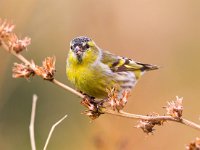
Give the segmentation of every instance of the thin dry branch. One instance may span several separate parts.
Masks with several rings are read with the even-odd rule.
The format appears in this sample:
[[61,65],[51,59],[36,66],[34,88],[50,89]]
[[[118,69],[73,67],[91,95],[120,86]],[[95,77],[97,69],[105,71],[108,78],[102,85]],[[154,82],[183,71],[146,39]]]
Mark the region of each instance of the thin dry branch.
[[[47,80],[49,81],[60,87],[65,90],[70,92],[80,97],[80,98],[84,98],[84,95],[81,93],[70,87],[55,79],[51,79],[53,80]],[[29,61],[23,56],[19,53],[17,53],[14,51],[10,51],[10,53],[20,60],[22,62],[29,66],[33,71],[37,71],[34,64],[33,64]],[[3,41],[0,43],[2,43],[2,47],[6,50],[9,51],[9,48],[5,45]]]
[[[32,150],[36,150],[35,135],[34,127],[35,121],[36,108],[37,100],[38,98],[36,94],[33,95],[32,105],[31,116],[29,128],[30,137],[31,147]],[[46,149],[49,143],[51,137],[54,131],[55,127],[61,123],[67,116],[66,114],[64,117],[63,117],[54,124],[53,125],[51,128],[50,132],[49,133],[43,149],[43,150],[47,150]]]
[[36,111],[36,107],[37,99],[38,99],[37,95],[34,94],[33,96],[32,105],[31,118],[29,128],[30,136],[31,146],[32,150],[36,150],[35,136],[34,132],[35,134],[34,130],[35,116]]
[[60,124],[67,116],[66,114],[64,117],[63,117],[52,126],[46,141],[45,144],[44,148],[42,149],[45,150],[46,150],[47,147],[53,132],[56,126]]
[[105,110],[104,113],[107,114],[121,117],[125,117],[127,118],[140,120],[141,118],[141,120],[154,121],[171,121],[180,123],[184,125],[186,125],[195,129],[200,130],[200,125],[186,119],[182,118],[178,119],[174,118],[171,116],[148,116],[135,114],[129,113],[122,111],[117,112],[115,111],[109,110]]
[[[200,125],[197,124],[188,120],[183,118],[181,119],[175,119],[174,117],[170,116],[149,116],[133,114],[121,111],[119,112],[114,111],[110,110],[104,109],[102,113],[104,113],[112,115],[124,117],[128,118],[137,119],[152,120],[156,120],[173,121],[178,122],[185,125],[189,126],[196,129],[200,130]],[[70,92],[80,97],[80,98],[84,98],[85,96],[81,93],[70,87],[55,79],[51,80],[47,80],[49,81],[60,87],[65,90]],[[25,58],[25,57],[18,53],[16,53],[12,51],[11,54],[12,54],[16,57],[21,61],[29,65],[34,71],[35,67],[31,64],[32,63]],[[6,48],[5,46],[4,48]]]
[[[28,38],[23,39],[25,40],[18,40],[17,36],[13,33],[14,34],[11,34],[14,27],[14,26],[10,25],[7,23],[5,23],[1,25],[1,19],[0,22],[0,46],[1,46],[6,50],[16,57],[25,64],[25,66],[29,67],[36,75],[40,76],[44,79],[51,82],[65,90],[70,92],[78,96],[82,99],[86,97],[81,93],[70,87],[55,79],[54,77],[55,67],[55,63],[54,58],[50,59],[46,59],[43,63],[43,67],[36,66],[34,63],[29,61],[18,52],[20,52],[24,49],[30,44],[30,39]],[[150,130],[144,132],[151,132],[154,125],[161,125],[165,121],[172,121],[180,123],[196,129],[200,131],[200,125],[197,124],[191,121],[182,118],[182,100],[178,99],[180,100],[176,102],[169,102],[167,108],[166,106],[167,112],[167,116],[152,115],[148,116],[133,114],[121,111],[121,110],[124,106],[126,104],[126,98],[125,100],[125,102],[122,98],[121,100],[115,100],[116,104],[117,105],[113,105],[115,110],[118,110],[116,111],[112,111],[112,110],[102,106],[101,105],[93,104],[86,103],[87,107],[89,107],[89,111],[86,113],[92,117],[97,118],[101,114],[109,114],[111,115],[124,117],[133,119],[137,119],[141,120],[142,125],[137,126],[139,127],[146,130],[146,125],[150,125],[151,126]],[[6,37],[1,35],[5,35],[9,38],[7,38]],[[19,49],[13,49],[17,47]],[[125,99],[127,95],[124,95]],[[13,36],[11,35],[15,35],[13,39]],[[24,68],[22,67],[22,72]],[[115,94],[112,95],[115,96]],[[8,37],[10,36],[11,38]],[[91,116],[94,115],[96,116]]]

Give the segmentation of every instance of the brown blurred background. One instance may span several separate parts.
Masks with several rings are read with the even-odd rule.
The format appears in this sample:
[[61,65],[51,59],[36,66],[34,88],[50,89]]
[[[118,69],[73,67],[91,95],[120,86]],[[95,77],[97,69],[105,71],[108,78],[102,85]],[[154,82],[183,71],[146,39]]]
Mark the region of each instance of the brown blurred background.
[[[65,62],[70,40],[76,36],[85,35],[93,38],[100,47],[110,51],[119,55],[127,56],[141,62],[156,64],[162,66],[160,70],[156,71],[150,72],[143,77],[133,91],[125,110],[129,112],[141,114],[146,114],[150,112],[165,113],[161,106],[166,105],[166,101],[174,99],[176,95],[184,98],[184,116],[198,123],[200,114],[200,65],[200,0],[165,0],[161,1],[151,0],[125,0],[121,1],[111,0],[61,0],[57,1],[41,0],[0,0],[0,17],[12,20],[17,26],[15,30],[21,37],[28,36],[32,38],[32,43],[28,48],[28,52],[22,52],[29,59],[33,59],[38,65],[47,56],[56,56],[57,60],[56,65],[56,78],[65,83],[71,86],[68,82],[65,75]],[[104,115],[92,122],[85,116],[80,114],[85,109],[79,104],[80,99],[76,96],[59,88],[48,82],[36,77],[27,82],[25,79],[13,79],[11,71],[14,62],[18,62],[18,60],[0,48],[0,50],[0,150],[26,150],[30,149],[29,134],[28,130],[30,118],[32,100],[32,96],[35,92],[39,97],[37,108],[36,121],[36,141],[38,149],[42,149],[51,126],[55,122],[67,113],[68,117],[63,123],[58,126],[53,135],[48,148],[50,150],[128,150],[132,149],[137,150],[157,150],[161,149],[166,150],[171,150],[184,149],[185,145],[199,135],[199,132],[186,126],[171,122],[165,123],[163,127],[157,127],[154,136],[148,136],[139,129],[134,128],[137,122],[132,120]]]

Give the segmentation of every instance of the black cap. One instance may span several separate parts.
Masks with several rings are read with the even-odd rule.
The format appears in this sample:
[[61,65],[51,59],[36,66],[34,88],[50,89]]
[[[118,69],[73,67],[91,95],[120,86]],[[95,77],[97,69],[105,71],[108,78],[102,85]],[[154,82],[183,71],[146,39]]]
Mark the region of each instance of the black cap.
[[71,42],[72,45],[81,45],[81,44],[86,42],[91,41],[91,39],[87,37],[83,36],[78,37],[74,38]]

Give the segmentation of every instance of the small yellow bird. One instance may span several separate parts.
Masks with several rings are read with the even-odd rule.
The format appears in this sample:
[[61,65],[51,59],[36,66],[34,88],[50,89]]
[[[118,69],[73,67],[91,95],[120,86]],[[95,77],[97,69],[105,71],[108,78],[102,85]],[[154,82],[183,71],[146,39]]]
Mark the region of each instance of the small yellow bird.
[[107,89],[111,89],[117,85],[119,93],[124,91],[126,89],[131,89],[134,87],[138,80],[146,71],[158,69],[158,66],[149,64],[145,64],[137,62],[125,57],[121,57],[113,54],[107,51],[104,51],[97,46],[93,40],[89,38],[84,36],[80,36],[73,39],[70,43],[70,48],[67,60],[66,71],[69,80],[74,84],[77,89],[91,97],[94,97],[98,99],[105,98],[107,97]]

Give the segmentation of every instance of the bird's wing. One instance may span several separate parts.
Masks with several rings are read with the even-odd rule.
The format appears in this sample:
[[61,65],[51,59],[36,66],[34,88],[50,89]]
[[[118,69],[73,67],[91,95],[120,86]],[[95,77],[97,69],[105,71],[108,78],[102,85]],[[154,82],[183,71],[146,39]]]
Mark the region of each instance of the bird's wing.
[[145,71],[158,69],[158,66],[153,65],[149,64],[145,64],[138,62],[132,60],[124,57],[117,56],[107,51],[103,51],[102,58],[101,62],[109,66],[112,71],[115,72],[133,71],[138,71],[136,70]]

